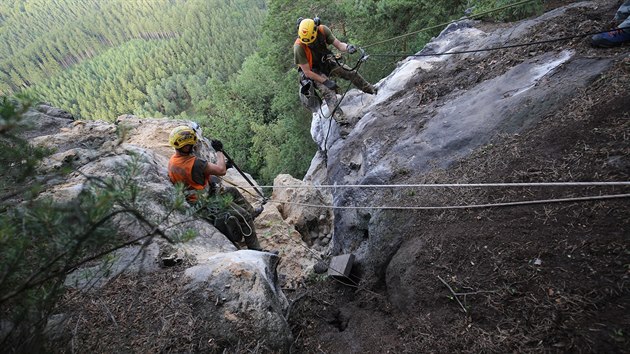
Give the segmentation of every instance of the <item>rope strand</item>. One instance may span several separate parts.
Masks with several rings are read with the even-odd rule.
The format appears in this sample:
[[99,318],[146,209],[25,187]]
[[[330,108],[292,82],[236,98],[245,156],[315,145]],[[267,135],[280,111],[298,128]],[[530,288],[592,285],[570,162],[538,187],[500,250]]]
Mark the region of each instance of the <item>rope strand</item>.
[[[604,31],[592,32],[545,40],[528,42],[502,46],[479,49],[475,49],[451,52],[433,53],[410,54],[406,53],[391,53],[371,54],[371,56],[380,57],[422,57],[439,56],[450,55],[465,54],[499,50],[544,44],[562,41],[605,33],[609,32],[610,30]],[[630,29],[630,27],[617,28],[623,30]]]
[[464,183],[425,184],[384,184],[380,185],[368,184],[327,185],[299,185],[261,186],[259,188],[291,188],[300,189],[323,188],[331,188],[335,189],[348,188],[464,188],[483,188],[506,187],[578,187],[601,186],[630,186],[630,181],[602,182],[592,181],[594,182],[549,182],[527,183],[516,182],[514,183],[472,183],[468,184]]
[[466,16],[459,19],[443,23],[428,27],[418,30],[377,42],[362,46],[365,48],[379,44],[385,43],[391,41],[432,29],[441,28],[454,23],[466,20],[477,18],[490,13],[495,12],[513,7],[527,3],[536,0],[525,0],[518,2],[483,12],[470,16]]
[[500,207],[517,206],[541,204],[588,201],[599,200],[604,200],[630,198],[630,194],[618,194],[614,195],[606,195],[568,198],[550,199],[525,201],[498,203],[464,205],[442,206],[362,206],[347,206],[323,205],[284,201],[272,201],[273,203],[295,205],[299,206],[349,210],[347,209],[360,210],[372,209],[389,210],[438,210],[461,209],[474,209]]

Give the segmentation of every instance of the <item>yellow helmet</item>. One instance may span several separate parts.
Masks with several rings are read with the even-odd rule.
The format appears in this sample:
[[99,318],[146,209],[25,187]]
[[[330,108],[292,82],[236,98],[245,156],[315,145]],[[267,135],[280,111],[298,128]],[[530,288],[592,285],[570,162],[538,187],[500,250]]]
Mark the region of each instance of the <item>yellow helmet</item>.
[[178,126],[171,131],[169,138],[169,143],[174,149],[179,149],[184,146],[189,145],[195,145],[197,142],[197,138],[196,134],[193,129],[187,126]]
[[317,27],[315,21],[312,19],[303,19],[300,23],[298,29],[298,35],[301,42],[305,44],[309,44],[315,41],[317,37]]

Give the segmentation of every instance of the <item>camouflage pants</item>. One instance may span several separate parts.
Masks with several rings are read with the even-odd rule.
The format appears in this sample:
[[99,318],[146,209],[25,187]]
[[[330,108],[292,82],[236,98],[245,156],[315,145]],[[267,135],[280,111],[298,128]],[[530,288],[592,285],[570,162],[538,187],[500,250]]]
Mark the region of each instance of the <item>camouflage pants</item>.
[[[374,86],[368,82],[355,70],[351,70],[351,68],[344,64],[340,66],[333,62],[329,75],[319,74],[329,79],[333,79],[341,78],[349,81],[357,88],[366,93],[372,94],[375,93]],[[338,101],[335,90],[331,90],[323,84],[316,82],[315,84],[317,89],[322,95],[331,113],[337,107],[333,116],[334,119],[341,125],[346,125],[350,123],[344,115],[340,108],[338,106]]]
[[[630,28],[630,0],[626,0],[620,7],[617,12],[615,16],[615,20],[621,23],[618,27],[623,28]],[[625,29],[624,31],[630,32],[630,29]]]
[[208,208],[202,209],[202,216],[209,221],[231,241],[236,245],[239,242],[244,242],[248,249],[257,250],[261,249],[256,233],[253,218],[254,210],[251,205],[235,187],[224,187],[216,198],[222,198],[227,195],[231,196],[232,202],[223,208],[209,206]]

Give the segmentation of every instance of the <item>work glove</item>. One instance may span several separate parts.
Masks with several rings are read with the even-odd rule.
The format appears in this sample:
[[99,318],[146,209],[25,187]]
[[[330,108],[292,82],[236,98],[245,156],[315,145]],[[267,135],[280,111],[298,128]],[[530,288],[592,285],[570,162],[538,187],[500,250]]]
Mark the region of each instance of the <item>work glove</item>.
[[212,140],[211,143],[212,148],[216,151],[218,152],[222,152],[223,150],[223,145],[221,141],[217,140]]
[[191,122],[190,127],[196,132],[198,132],[199,128],[200,128],[199,124],[195,122]]
[[355,46],[351,44],[347,44],[347,45],[346,49],[349,54],[352,54],[356,52],[356,48]]
[[339,87],[338,86],[334,81],[327,79],[322,83],[331,90],[335,90]]

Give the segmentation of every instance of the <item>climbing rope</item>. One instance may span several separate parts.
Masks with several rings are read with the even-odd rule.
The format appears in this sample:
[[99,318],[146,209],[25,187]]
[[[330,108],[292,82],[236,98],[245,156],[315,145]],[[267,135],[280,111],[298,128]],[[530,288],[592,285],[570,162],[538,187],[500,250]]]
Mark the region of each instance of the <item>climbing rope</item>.
[[240,224],[239,220],[236,216],[232,215],[229,215],[225,221],[228,222],[231,220],[235,220],[236,225],[238,226],[239,230],[244,237],[250,237],[252,236],[254,232],[252,226],[247,221],[247,220],[244,215],[241,214],[235,207],[231,206],[231,208],[235,213],[239,215],[249,230],[250,231],[246,234]]
[[346,206],[324,205],[284,201],[272,201],[273,203],[294,205],[308,207],[325,208],[336,209],[371,210],[375,209],[386,210],[438,210],[461,209],[474,209],[487,208],[544,204],[602,200],[630,198],[630,194],[617,194],[613,195],[604,195],[581,197],[537,200],[497,203],[480,204],[464,205],[438,206]]
[[377,42],[362,46],[363,48],[367,48],[376,45],[384,43],[398,39],[433,29],[442,28],[451,24],[466,20],[472,19],[483,16],[490,13],[496,12],[520,5],[535,1],[537,0],[525,0],[510,4],[473,15],[471,16],[466,16],[459,19],[443,23],[428,27],[412,32],[401,35]]
[[289,188],[302,189],[325,188],[354,188],[358,189],[365,188],[456,188],[469,187],[473,188],[500,187],[576,187],[599,186],[630,186],[630,181],[621,181],[617,182],[544,182],[524,183],[520,182],[510,183],[467,183],[423,184],[382,184],[378,185],[370,184],[323,185],[308,185],[302,184],[298,185],[260,186],[260,188]]
[[[351,188],[355,189],[384,188],[483,188],[506,187],[565,187],[626,186],[630,186],[630,181],[623,181],[619,182],[550,182],[528,183],[482,183],[460,184],[402,184],[380,185],[293,185],[271,186],[260,186],[260,188],[299,189],[344,189]],[[630,194],[616,194],[612,195],[603,195],[583,197],[552,199],[499,203],[468,205],[442,206],[346,206],[323,205],[272,200],[273,203],[282,204],[286,204],[309,207],[337,209],[376,209],[399,210],[427,210],[450,209],[468,209],[498,207],[554,203],[627,198]]]
[[[379,185],[292,185],[270,186],[260,186],[260,188],[307,189],[344,189],[351,188],[355,189],[384,188],[476,188],[517,187],[589,187],[602,186],[611,187],[630,186],[630,181],[621,181],[619,182],[550,182],[528,183],[481,183],[459,184],[401,184]],[[553,203],[626,198],[630,196],[630,194],[615,194],[613,195],[603,195],[583,197],[512,202],[471,205],[441,206],[411,206],[407,207],[399,206],[344,206],[322,205],[284,201],[271,201],[274,203],[295,205],[309,207],[340,209],[376,209],[399,210],[424,210],[447,209],[467,209],[497,207]]]
[[[611,30],[602,31],[585,33],[569,36],[556,38],[547,40],[535,41],[502,46],[478,49],[465,50],[459,51],[435,53],[422,53],[418,54],[398,53],[391,53],[371,54],[372,56],[381,57],[423,57],[438,56],[451,55],[475,53],[522,47],[537,45],[569,40],[572,39],[586,37],[609,32]],[[630,29],[630,27],[621,27],[620,30]]]
[[[327,143],[328,139],[331,129],[332,125],[332,118],[343,100],[348,92],[352,84],[352,80],[350,80],[342,96],[337,103],[334,108],[331,112],[330,116],[326,117],[321,109],[322,103],[320,97],[320,115],[327,119],[331,119],[329,123],[327,133],[324,140],[324,148],[323,153],[325,158],[327,159]],[[354,71],[354,77],[358,76],[358,71],[363,62],[367,59],[364,51],[361,49],[362,54],[354,67],[349,69],[345,68],[343,63],[340,63],[335,59],[339,68],[348,71]]]

